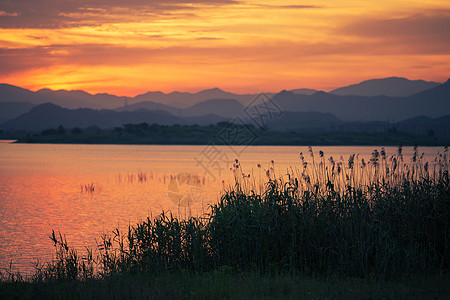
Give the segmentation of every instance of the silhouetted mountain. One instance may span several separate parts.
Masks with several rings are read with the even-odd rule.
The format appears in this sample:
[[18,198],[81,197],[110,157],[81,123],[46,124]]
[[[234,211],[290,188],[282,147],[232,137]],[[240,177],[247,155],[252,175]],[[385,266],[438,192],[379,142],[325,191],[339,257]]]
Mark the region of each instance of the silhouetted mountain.
[[440,117],[443,115],[450,113],[450,79],[445,83],[428,90],[419,93],[408,97],[405,104],[402,108],[404,114],[408,115],[408,117],[414,117],[419,115],[423,115],[429,117]]
[[151,111],[163,111],[168,112],[174,115],[180,115],[181,108],[175,108],[177,107],[170,106],[160,103],[149,101],[145,101],[126,106],[122,106],[118,108],[114,109],[117,111],[134,111],[138,110],[143,109]]
[[97,94],[93,95],[83,91],[70,91],[62,90],[54,91],[47,89],[36,91],[36,95],[40,98],[39,104],[44,103],[50,102],[65,108],[73,109],[80,108],[108,109],[112,109],[124,103],[126,97],[119,97],[114,95],[106,94]]
[[439,117],[450,112],[450,83],[448,80],[446,83],[424,92],[407,97],[397,97],[377,96],[373,97],[357,96],[340,96],[323,92],[318,92],[312,95],[297,95],[286,91],[282,91],[271,99],[286,111],[291,111],[296,112],[300,111],[305,112],[312,111],[326,113],[330,113],[345,121],[382,121],[393,120],[397,121],[402,120],[420,115],[425,115],[429,117]]
[[[158,91],[148,92],[144,94],[138,95],[130,100],[130,104],[129,106],[133,105],[137,108],[139,103],[148,102],[158,103],[170,106],[177,105],[178,99],[186,99],[186,102],[197,101],[199,99],[191,100],[195,97],[193,94],[189,93],[173,92],[168,94]],[[186,104],[186,106],[180,106],[182,107],[186,107],[193,104]],[[207,99],[203,99],[199,101],[203,101]]]
[[[160,92],[151,92],[132,98],[122,97],[106,94],[92,95],[82,91],[53,91],[46,89],[35,92],[5,84],[0,84],[0,121],[9,120],[29,110],[31,106],[49,102],[65,108],[82,108],[107,109],[116,108],[116,111],[98,110],[96,114],[102,113],[100,120],[106,124],[113,124],[106,121],[106,116],[110,116],[119,120],[128,113],[151,114],[158,120],[164,120],[163,116],[167,116],[168,120],[174,117],[180,118],[177,122],[186,122],[187,117],[213,114],[218,116],[209,119],[224,118],[233,118],[241,115],[248,103],[258,105],[261,98],[251,94],[239,95],[226,92],[217,88],[206,90],[196,93],[185,93],[175,92],[168,94]],[[283,91],[273,96],[266,94],[286,112],[313,112],[331,114],[344,121],[398,121],[421,115],[429,117],[439,117],[450,112],[450,81],[446,83],[407,97],[371,96],[341,96],[320,91],[311,94],[314,90],[302,89],[290,91]],[[366,88],[366,94],[371,88],[378,87],[380,91],[389,91],[395,86],[399,91],[405,92],[404,86],[408,86],[410,92],[413,85],[417,90],[436,83],[421,81],[411,81],[401,78],[387,78],[376,80],[370,80],[354,86],[358,88]],[[125,113],[119,117],[113,113]],[[169,103],[181,105],[182,109]],[[298,120],[292,118],[292,125]],[[130,105],[124,107],[125,102]],[[16,104],[5,104],[7,102]]]
[[411,97],[414,98],[419,98],[417,99],[426,98],[443,98],[447,97],[447,101],[448,102],[450,102],[450,98],[448,98],[450,94],[450,77],[446,82],[437,86],[433,88],[416,94]]
[[318,90],[312,89],[303,88],[301,89],[297,89],[291,90],[289,91],[295,94],[311,95],[317,92],[318,92]]
[[438,118],[432,118],[424,116],[420,116],[413,118],[405,120],[396,124],[395,125],[396,130],[416,135],[423,135],[443,137],[450,137],[450,115],[446,115]]
[[210,114],[216,114],[228,118],[232,118],[236,117],[244,112],[244,107],[241,103],[234,99],[212,99],[194,105],[181,111],[181,116],[198,116]]
[[192,124],[207,125],[226,120],[226,119],[213,115],[208,115],[199,117],[183,118],[177,117],[162,111],[150,111],[142,109],[132,112],[118,112],[111,110],[76,109],[74,110],[64,108],[50,103],[45,103],[32,108],[29,112],[22,115],[1,125],[1,128],[9,130],[28,130],[37,131],[49,128],[55,128],[60,125],[66,128],[73,128],[77,127],[84,128],[96,125],[100,128],[110,128],[133,122],[133,124],[146,122],[150,124],[156,123],[162,125],[166,125],[181,124],[179,125]]
[[130,105],[126,108],[122,106],[115,111],[134,111],[142,109],[153,111],[164,111],[176,116],[181,117],[201,116],[211,114],[215,114],[222,117],[231,118],[238,116],[239,114],[243,112],[245,107],[239,102],[233,99],[210,99],[184,109],[149,101],[141,102]]
[[354,95],[359,96],[379,96],[404,97],[412,95],[440,85],[440,83],[434,82],[429,82],[421,80],[414,80],[414,81],[403,78],[395,77],[389,77],[391,78],[376,79],[364,81],[360,83],[347,86],[336,89],[329,93],[342,96]]
[[124,99],[123,97],[119,97],[107,94],[98,94],[94,95],[81,91],[66,91],[64,90],[54,91],[47,89],[43,89],[36,92],[6,84],[0,84],[0,102],[27,102],[36,105],[47,103],[53,103],[62,107],[69,108],[80,108],[111,109],[123,105]]
[[34,105],[30,103],[26,102],[0,102],[0,124],[17,117],[29,111]]
[[37,104],[32,102],[34,101],[27,101],[27,99],[31,99],[34,97],[35,93],[29,90],[7,84],[0,84],[0,102],[29,102],[35,104]]
[[283,112],[279,118],[268,119],[267,126],[270,130],[283,131],[294,131],[306,129],[322,130],[322,131],[335,129],[334,128],[343,122],[337,118],[333,115],[328,113],[312,112]]
[[215,99],[234,99],[238,101],[244,105],[248,105],[258,95],[254,94],[246,94],[242,95],[230,93],[217,88],[214,88],[201,91],[197,93],[175,92],[167,94],[160,92],[148,92],[144,94],[136,96],[132,99],[130,103],[136,105],[141,102],[145,102],[149,101],[179,108],[187,108],[194,105],[208,100]]

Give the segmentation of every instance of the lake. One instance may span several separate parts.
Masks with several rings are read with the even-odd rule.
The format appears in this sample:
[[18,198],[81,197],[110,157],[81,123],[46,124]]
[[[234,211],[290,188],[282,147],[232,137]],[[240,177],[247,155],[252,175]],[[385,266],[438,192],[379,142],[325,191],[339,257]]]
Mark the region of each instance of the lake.
[[[53,247],[49,236],[53,230],[65,235],[69,244],[79,249],[88,246],[94,248],[100,234],[110,232],[117,227],[122,228],[165,210],[182,217],[199,215],[208,210],[208,205],[218,201],[222,190],[234,184],[233,173],[230,169],[238,158],[244,172],[250,174],[259,182],[264,181],[264,170],[270,167],[273,159],[277,175],[282,176],[290,168],[300,168],[299,152],[303,152],[308,159],[308,148],[296,146],[204,146],[80,145],[16,144],[0,142],[0,268],[10,268],[23,274],[30,274],[36,261],[44,262],[52,259]],[[351,154],[359,154],[360,158],[370,158],[372,151],[382,147],[313,147],[314,152],[324,151],[326,157],[332,156],[338,161],[341,157],[345,162]],[[418,150],[425,158],[432,159],[444,148],[434,147],[425,147]],[[397,151],[396,147],[385,147],[387,155],[394,155]],[[412,147],[402,149],[406,158],[412,155]]]

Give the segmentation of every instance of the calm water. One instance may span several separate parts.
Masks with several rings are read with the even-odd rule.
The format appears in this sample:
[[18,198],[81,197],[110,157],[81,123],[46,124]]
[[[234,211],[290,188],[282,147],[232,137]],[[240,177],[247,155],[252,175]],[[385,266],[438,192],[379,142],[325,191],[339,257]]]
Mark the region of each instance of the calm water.
[[[233,182],[233,175],[230,169],[235,159],[239,159],[244,171],[250,173],[256,178],[262,170],[257,168],[258,163],[265,167],[274,159],[277,173],[282,174],[290,167],[299,167],[299,152],[308,153],[307,147],[267,146],[234,147],[220,146],[149,146],[117,145],[48,145],[0,143],[0,268],[8,267],[11,260],[13,269],[26,273],[33,272],[33,263],[37,261],[44,262],[52,258],[53,249],[49,236],[52,230],[59,231],[65,235],[70,245],[81,249],[85,246],[95,247],[95,239],[118,226],[123,227],[165,210],[170,210],[175,214],[183,216],[198,215],[207,210],[208,205],[217,201],[222,190]],[[324,150],[326,157],[331,155],[337,160],[341,155],[346,160],[350,154],[358,154],[362,157],[369,157],[376,147],[314,147],[314,151]],[[429,147],[418,149],[431,160],[442,148]],[[396,153],[396,148],[386,147],[387,154],[392,155]],[[404,156],[412,155],[412,148],[404,148]]]

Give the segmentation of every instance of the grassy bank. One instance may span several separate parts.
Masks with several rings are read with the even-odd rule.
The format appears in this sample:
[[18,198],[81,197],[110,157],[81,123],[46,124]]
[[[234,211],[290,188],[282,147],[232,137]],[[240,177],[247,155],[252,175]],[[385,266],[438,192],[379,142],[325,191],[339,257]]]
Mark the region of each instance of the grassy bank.
[[94,289],[104,291],[106,298],[112,293],[129,293],[133,297],[158,295],[170,289],[175,294],[166,294],[167,298],[175,297],[198,298],[202,297],[237,298],[259,295],[263,298],[300,297],[322,298],[327,295],[336,298],[348,296],[356,298],[375,297],[411,298],[412,293],[426,297],[449,296],[448,286],[450,265],[450,193],[447,148],[434,161],[426,162],[416,148],[412,161],[405,162],[400,147],[396,155],[388,158],[383,149],[374,151],[370,160],[366,161],[353,155],[346,159],[326,158],[324,152],[300,154],[301,167],[282,174],[277,173],[274,163],[266,170],[260,167],[264,178],[258,179],[244,172],[237,160],[234,165],[235,185],[223,194],[204,216],[181,219],[166,212],[123,230],[118,228],[100,238],[97,249],[79,253],[70,247],[62,235],[53,232],[51,239],[55,245],[56,259],[39,267],[27,284],[12,274],[3,273],[3,286],[22,293],[49,289],[67,294],[70,286],[75,286],[76,293],[94,293]]
[[325,277],[316,278],[287,275],[268,275],[249,273],[236,275],[223,270],[196,274],[192,273],[160,274],[155,275],[147,274],[133,274],[83,281],[65,281],[41,283],[20,282],[10,283],[0,282],[0,299],[345,299],[447,299],[450,294],[449,276],[418,276],[393,280],[371,280],[356,278],[349,278]]
[[[362,126],[356,126],[351,130],[327,129],[300,129],[288,131],[264,130],[250,125],[234,124],[223,122],[215,125],[203,126],[194,125],[188,126],[182,126],[178,125],[166,126],[154,124],[150,125],[146,123],[138,124],[129,124],[111,129],[101,129],[94,127],[83,129],[78,128],[67,130],[61,127],[44,130],[40,133],[24,132],[9,133],[0,131],[0,136],[4,139],[16,139],[21,143],[44,143],[85,144],[167,144],[190,145],[206,145],[212,142],[218,145],[343,145],[377,145],[394,146],[401,145],[444,146],[450,144],[450,137],[421,134],[411,134],[394,130],[375,131],[371,130],[364,131]],[[235,140],[226,136],[231,132],[239,132],[239,138]]]

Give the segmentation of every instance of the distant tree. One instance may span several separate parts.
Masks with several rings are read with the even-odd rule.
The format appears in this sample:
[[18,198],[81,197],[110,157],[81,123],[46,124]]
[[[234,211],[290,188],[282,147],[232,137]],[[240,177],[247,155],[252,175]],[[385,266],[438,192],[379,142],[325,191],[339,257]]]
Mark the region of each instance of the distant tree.
[[390,133],[396,133],[397,132],[397,128],[394,126],[395,127],[391,127],[389,130]]
[[126,132],[132,132],[133,130],[133,124],[125,124],[124,123],[123,128]]
[[435,137],[435,133],[433,129],[431,127],[427,132],[427,136],[430,137]]
[[230,125],[231,123],[227,121],[220,121],[222,122],[218,122],[216,125],[216,126],[221,127],[226,127]]
[[57,130],[53,129],[46,129],[42,131],[41,134],[42,136],[53,135],[57,134]]
[[141,130],[148,130],[149,128],[149,124],[146,122],[142,122],[144,123],[141,123],[135,126]]
[[80,127],[76,127],[72,129],[71,132],[73,134],[80,134],[82,133],[82,129],[78,128]]
[[65,134],[66,130],[65,129],[62,125],[59,125],[56,130],[57,135],[58,134],[62,134],[61,135]]
[[85,129],[86,132],[96,133],[100,133],[101,131],[101,129],[97,126],[95,125],[93,125]]

